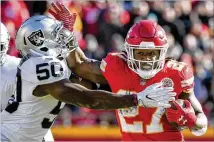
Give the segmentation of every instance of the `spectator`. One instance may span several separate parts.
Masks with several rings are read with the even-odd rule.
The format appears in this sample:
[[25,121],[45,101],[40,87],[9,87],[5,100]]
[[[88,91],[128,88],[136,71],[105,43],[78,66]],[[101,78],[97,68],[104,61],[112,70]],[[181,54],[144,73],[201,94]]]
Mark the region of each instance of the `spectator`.
[[7,28],[11,38],[10,39],[10,45],[9,43],[10,49],[8,51],[9,54],[14,56],[18,56],[18,52],[15,47],[15,37],[16,31],[20,26],[22,22],[26,20],[29,16],[29,12],[25,3],[23,0],[18,0],[20,1],[1,1],[1,20]]

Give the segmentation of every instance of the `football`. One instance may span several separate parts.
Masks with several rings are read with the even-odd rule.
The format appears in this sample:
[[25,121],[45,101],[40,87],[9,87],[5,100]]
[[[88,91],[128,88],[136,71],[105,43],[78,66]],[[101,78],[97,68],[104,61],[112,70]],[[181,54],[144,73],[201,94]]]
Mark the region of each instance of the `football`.
[[[179,99],[175,100],[179,105],[180,106],[183,108],[187,107],[186,106],[183,99]],[[171,102],[170,104],[172,109],[176,110],[176,109],[175,105]]]
[[[171,122],[170,125],[179,130],[183,130],[189,128],[186,126],[179,126],[177,123]],[[183,99],[178,99],[176,100],[175,100],[179,105],[180,106],[183,108],[186,108],[186,104],[185,104]],[[169,104],[171,104],[171,108],[175,110],[176,110],[176,106],[172,103]],[[194,110],[191,106],[190,112],[193,112],[194,114]]]
[[[181,108],[186,108],[186,104],[185,104],[183,99],[176,99],[178,100],[174,100],[179,104],[180,107],[181,105]],[[175,110],[176,110],[176,108],[173,103],[169,103],[171,104],[171,108]],[[194,108],[193,110],[192,105],[189,111],[193,113],[195,113]]]

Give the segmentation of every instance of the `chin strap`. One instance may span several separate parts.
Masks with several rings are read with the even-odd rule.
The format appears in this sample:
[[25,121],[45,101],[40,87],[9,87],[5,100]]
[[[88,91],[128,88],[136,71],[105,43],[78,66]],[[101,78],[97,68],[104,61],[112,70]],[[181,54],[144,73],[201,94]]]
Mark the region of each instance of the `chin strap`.
[[158,71],[155,70],[151,71],[143,71],[139,69],[136,70],[136,71],[139,76],[144,79],[149,79],[155,76]]

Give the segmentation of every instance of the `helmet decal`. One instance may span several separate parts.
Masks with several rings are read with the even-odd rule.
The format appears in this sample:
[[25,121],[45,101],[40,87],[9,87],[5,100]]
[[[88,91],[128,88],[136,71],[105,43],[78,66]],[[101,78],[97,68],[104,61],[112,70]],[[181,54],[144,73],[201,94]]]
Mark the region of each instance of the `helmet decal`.
[[41,46],[44,42],[44,35],[41,29],[38,30],[33,32],[27,37],[31,44],[33,44],[35,46]]

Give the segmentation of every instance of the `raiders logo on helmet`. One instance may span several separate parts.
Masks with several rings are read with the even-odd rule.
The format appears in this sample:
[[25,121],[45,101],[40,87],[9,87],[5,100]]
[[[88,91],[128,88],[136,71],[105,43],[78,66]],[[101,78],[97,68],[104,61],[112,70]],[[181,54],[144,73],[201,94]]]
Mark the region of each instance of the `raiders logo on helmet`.
[[30,36],[27,37],[31,44],[33,44],[35,46],[41,46],[43,44],[44,40],[42,39],[44,39],[44,35],[41,29],[40,30],[32,32]]
[[173,81],[171,80],[173,79],[167,78],[163,78],[161,81],[163,85],[163,87],[173,87],[174,85]]

